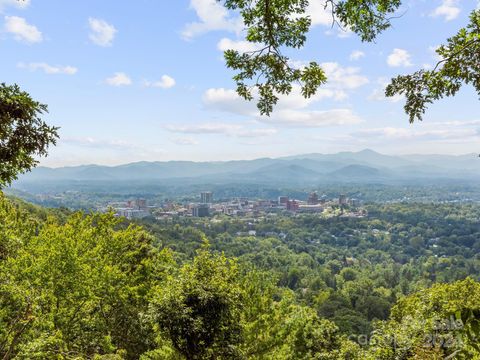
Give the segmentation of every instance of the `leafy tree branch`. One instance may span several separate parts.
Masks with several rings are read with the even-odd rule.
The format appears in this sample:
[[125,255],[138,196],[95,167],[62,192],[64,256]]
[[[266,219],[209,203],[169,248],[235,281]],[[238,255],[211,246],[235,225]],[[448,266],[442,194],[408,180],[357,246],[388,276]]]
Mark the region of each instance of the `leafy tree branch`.
[[470,22],[466,28],[462,28],[457,34],[447,40],[447,44],[439,47],[436,51],[441,59],[432,71],[421,70],[409,75],[402,75],[394,78],[386,90],[386,96],[402,95],[406,97],[405,111],[408,115],[411,123],[416,119],[421,120],[429,104],[444,97],[454,96],[464,84],[471,84],[480,95],[480,10],[471,12]]
[[21,91],[18,85],[8,86],[3,83],[0,86],[0,188],[4,187],[16,179],[17,175],[24,172],[29,171],[39,163],[36,157],[47,155],[48,146],[55,145],[58,136],[58,128],[49,126],[39,117],[48,111],[47,106],[32,99],[28,93]]
[[[284,50],[288,48],[298,49],[303,47],[307,39],[307,34],[311,26],[311,18],[305,13],[309,4],[309,0],[226,0],[225,5],[228,9],[239,11],[246,29],[246,40],[255,44],[261,44],[260,49],[248,52],[242,52],[235,50],[227,50],[224,54],[227,66],[237,72],[233,78],[236,83],[238,95],[251,102],[258,94],[257,106],[261,115],[270,115],[281,94],[289,94],[292,90],[292,84],[297,83],[301,84],[301,92],[304,97],[308,98],[315,94],[319,87],[327,82],[327,78],[323,69],[314,61],[300,68],[294,67],[289,58],[284,54]],[[390,26],[390,16],[401,4],[401,0],[369,0],[357,1],[349,0],[339,1],[327,0],[324,5],[326,9],[330,9],[332,13],[332,25],[337,24],[342,27],[350,29],[361,37],[362,41],[372,42],[379,33]]]

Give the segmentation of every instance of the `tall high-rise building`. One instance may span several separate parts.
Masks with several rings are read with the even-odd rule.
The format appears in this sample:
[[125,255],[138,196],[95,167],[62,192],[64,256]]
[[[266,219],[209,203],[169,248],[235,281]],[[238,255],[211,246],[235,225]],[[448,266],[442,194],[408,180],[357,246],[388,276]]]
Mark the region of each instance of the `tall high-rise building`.
[[318,194],[315,192],[311,192],[307,200],[307,204],[310,205],[317,205],[319,202]]
[[205,192],[201,192],[201,203],[204,204],[211,204],[213,201],[213,193],[209,191],[203,191]]
[[146,209],[147,207],[147,200],[145,199],[136,199],[135,202],[135,207],[138,209]]
[[278,203],[279,205],[283,205],[286,206],[287,202],[288,204],[289,198],[288,196],[279,196],[278,199]]
[[345,194],[341,194],[339,197],[339,205],[346,205],[347,203],[347,198]]

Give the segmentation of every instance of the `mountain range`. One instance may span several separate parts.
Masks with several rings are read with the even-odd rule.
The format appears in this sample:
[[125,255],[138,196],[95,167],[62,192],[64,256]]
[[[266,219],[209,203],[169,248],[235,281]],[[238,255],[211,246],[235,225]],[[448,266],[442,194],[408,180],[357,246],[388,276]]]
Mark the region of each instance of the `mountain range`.
[[480,160],[476,154],[457,155],[386,155],[368,149],[357,152],[342,152],[334,154],[307,154],[278,158],[263,158],[252,160],[213,162],[170,161],[166,162],[139,162],[116,166],[89,165],[55,168],[37,167],[32,172],[22,175],[12,186],[22,188],[32,185],[63,183],[75,184],[94,183],[120,183],[130,182],[137,185],[141,183],[180,184],[226,184],[237,183],[281,185],[311,185],[329,183],[392,183],[431,182],[456,180],[477,182],[480,178]]

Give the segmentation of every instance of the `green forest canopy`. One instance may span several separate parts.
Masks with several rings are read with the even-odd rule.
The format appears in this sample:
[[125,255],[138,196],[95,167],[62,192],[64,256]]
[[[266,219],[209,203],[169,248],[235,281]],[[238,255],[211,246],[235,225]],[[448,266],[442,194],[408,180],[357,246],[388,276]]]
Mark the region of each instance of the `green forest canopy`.
[[[86,214],[47,210],[6,199],[0,194],[0,358],[5,359],[280,359],[480,359],[480,284],[466,275],[478,273],[478,259],[471,251],[478,248],[478,209],[470,207],[451,208],[381,209],[384,218],[361,224],[324,224],[308,217],[300,227],[289,218],[267,225],[294,229],[294,241],[284,245],[277,239],[228,238],[226,228],[213,245],[225,247],[213,252],[204,234],[194,228],[175,226],[148,231],[108,214]],[[250,58],[227,51],[227,64],[245,72],[236,78],[241,95],[249,99],[249,89],[241,85],[258,71],[265,71],[265,83],[257,83],[260,95],[259,109],[268,115],[276,101],[275,92],[289,93],[292,81],[304,81],[304,95],[309,96],[326,80],[322,70],[315,64],[290,74],[279,50],[281,46],[302,47],[310,20],[290,16],[304,12],[307,1],[282,0],[232,1],[224,3],[231,9],[240,9],[249,30],[247,40],[267,43],[267,55],[255,54]],[[47,109],[17,87],[2,84],[0,94],[0,187],[8,184],[17,174],[35,167],[34,155],[45,155],[49,144],[55,144],[56,130],[38,118]],[[472,13],[470,25],[438,51],[446,58],[440,68],[397,79],[386,92],[407,94],[406,110],[412,119],[421,117],[425,104],[446,95],[454,95],[463,81],[479,87],[478,35],[479,11]],[[399,7],[399,1],[347,1],[331,3],[339,21],[368,41],[390,25],[387,16]],[[358,251],[376,271],[366,274],[354,259],[332,260],[318,267],[324,253],[310,254],[312,234],[321,233],[318,246],[331,246],[330,257],[341,252],[345,245],[336,241],[358,241]],[[427,261],[398,264],[387,257],[403,245],[406,250],[428,256]],[[436,280],[437,273],[464,279],[450,284],[438,284],[411,294],[404,294],[415,279],[415,287]],[[451,259],[442,260],[432,255],[425,241],[433,236],[439,247],[455,252]],[[375,328],[373,335],[364,334],[367,341],[352,337],[347,327],[354,319],[359,328]],[[339,307],[345,310],[333,321],[321,315]],[[288,264],[289,272],[284,274],[262,268],[282,269]],[[227,256],[223,251],[239,252],[243,259]],[[181,246],[197,238],[197,246]],[[357,315],[364,314],[369,323]]]
[[8,185],[17,178],[17,174],[29,171],[38,164],[37,156],[46,156],[48,147],[55,144],[58,137],[58,128],[49,126],[41,119],[41,115],[47,112],[47,106],[32,99],[30,95],[22,90],[16,85],[11,86],[1,83],[0,86],[0,189]]
[[[283,244],[277,239],[236,238],[223,240],[219,232],[210,245],[202,232],[193,228],[170,225],[149,233],[139,226],[114,218],[112,214],[86,214],[51,211],[0,197],[0,358],[7,359],[267,359],[275,360],[346,359],[477,359],[480,355],[478,340],[480,333],[480,283],[470,278],[449,284],[439,284],[398,298],[394,306],[383,315],[377,311],[404,286],[430,276],[434,266],[447,275],[461,259],[457,257],[436,264],[406,263],[404,269],[393,263],[386,265],[379,251],[358,248],[358,257],[369,256],[372,268],[353,262],[330,261],[322,265],[311,264],[310,256],[300,250],[303,235],[297,231],[298,240],[291,239]],[[466,212],[467,218],[477,219],[479,209],[458,207],[412,209],[387,207],[385,220],[372,220],[370,225],[383,229],[386,220],[394,214],[405,223],[391,224],[401,234],[406,230],[419,231],[408,224],[417,212],[424,214],[421,227],[428,233],[428,222],[443,221],[454,224],[458,215]],[[357,322],[355,308],[372,314],[374,333],[347,327]],[[277,272],[263,267],[288,269],[285,285],[280,285]],[[375,240],[379,247],[388,245],[387,231],[382,231],[383,235]],[[239,259],[211,248],[220,246],[229,252],[241,251]],[[320,225],[317,220],[306,218],[305,229]],[[289,219],[282,219],[275,226],[293,228]],[[318,271],[318,275],[303,273],[307,265]],[[324,317],[333,310],[340,310],[332,321]],[[343,247],[334,245],[327,255],[333,256]],[[466,222],[468,231],[478,231],[478,225]],[[439,231],[448,231],[452,226],[442,226]],[[322,281],[330,281],[337,291]],[[331,229],[338,228],[340,224],[334,222]]]

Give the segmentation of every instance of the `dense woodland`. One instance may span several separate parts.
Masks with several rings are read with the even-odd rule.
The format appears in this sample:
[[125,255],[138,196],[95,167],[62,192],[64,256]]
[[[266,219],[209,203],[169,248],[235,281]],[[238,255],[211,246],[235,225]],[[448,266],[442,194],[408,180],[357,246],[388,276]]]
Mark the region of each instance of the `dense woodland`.
[[[369,217],[361,219],[322,219],[312,216],[271,218],[253,224],[235,220],[175,222],[164,223],[146,219],[140,226],[107,214],[74,213],[66,210],[49,210],[2,196],[0,204],[0,356],[4,359],[79,359],[83,358],[114,359],[397,359],[479,358],[478,337],[480,333],[480,294],[478,249],[480,245],[480,207],[473,205],[370,205]],[[236,236],[253,225],[257,228],[257,237]]]
[[[302,217],[278,217],[251,224],[225,219],[213,222],[160,223],[151,219],[136,225],[110,214],[86,213],[41,208],[0,196],[0,358],[5,359],[279,359],[370,359],[480,359],[480,285],[479,281],[480,215],[479,206],[430,203],[370,205],[368,218],[358,219]],[[305,14],[308,0],[255,1],[228,0],[223,3],[228,9],[239,11],[247,29],[246,41],[265,44],[265,49],[246,54],[231,50],[225,52],[227,67],[239,72],[234,77],[239,95],[252,101],[254,88],[259,92],[258,108],[261,114],[271,114],[280,94],[290,94],[293,82],[302,81],[302,95],[309,98],[327,80],[324,72],[315,61],[301,69],[291,69],[288,58],[278,50],[284,47],[299,49],[304,46],[311,21]],[[469,24],[436,50],[442,66],[396,77],[386,89],[387,96],[406,95],[405,110],[411,122],[421,118],[429,104],[444,97],[455,95],[465,83],[479,91],[480,12],[472,11]],[[20,174],[33,169],[58,137],[57,128],[48,126],[41,118],[48,106],[38,103],[17,86],[0,85],[0,188],[6,187]],[[357,34],[364,41],[372,41],[385,29],[402,2],[398,0],[330,1],[333,19]],[[254,225],[259,236],[247,237],[236,235]]]

